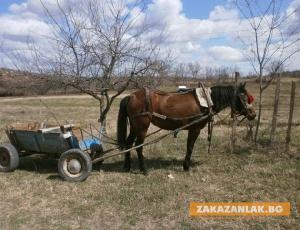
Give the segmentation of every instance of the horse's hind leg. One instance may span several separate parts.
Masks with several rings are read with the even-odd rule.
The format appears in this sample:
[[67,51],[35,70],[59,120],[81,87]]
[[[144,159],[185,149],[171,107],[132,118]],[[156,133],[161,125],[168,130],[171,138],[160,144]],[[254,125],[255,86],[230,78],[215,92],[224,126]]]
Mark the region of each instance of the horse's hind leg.
[[[141,148],[137,148],[137,152],[139,164],[139,168],[141,172],[143,172],[146,176],[147,172],[144,164],[143,147],[139,147]],[[147,130],[147,129],[139,133],[139,136],[138,134],[137,139],[135,143],[136,146],[143,144],[146,136]]]
[[187,149],[187,150],[184,162],[183,163],[183,169],[186,171],[188,171],[190,166],[190,161],[194,145],[194,144],[198,137],[200,133],[200,128],[195,128],[197,129],[192,129],[188,131]]
[[[130,129],[130,133],[126,140],[126,147],[127,149],[131,148],[136,138],[136,136],[133,130],[134,129]],[[124,168],[125,171],[129,172],[131,167],[131,156],[130,152],[127,152],[126,154],[125,152]]]

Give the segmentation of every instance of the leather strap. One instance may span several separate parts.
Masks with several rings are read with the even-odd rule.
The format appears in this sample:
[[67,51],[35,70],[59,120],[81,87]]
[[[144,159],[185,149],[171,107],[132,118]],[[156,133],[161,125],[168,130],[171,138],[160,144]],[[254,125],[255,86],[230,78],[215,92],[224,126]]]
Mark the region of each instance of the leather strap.
[[148,112],[152,113],[152,105],[150,96],[150,92],[149,88],[145,87],[144,86],[145,94],[145,104],[146,112]]
[[208,96],[206,92],[205,88],[202,82],[200,82],[201,87],[204,93],[204,95],[208,105],[209,116],[208,125],[208,138],[207,136],[208,144],[208,153],[210,153],[211,147],[212,136],[213,128],[213,117],[212,108],[208,100]]
[[200,81],[200,85],[203,91],[205,98],[205,99],[207,102],[209,113],[210,115],[212,112],[212,110],[210,102],[209,103],[207,92],[206,92],[204,84],[201,82]]

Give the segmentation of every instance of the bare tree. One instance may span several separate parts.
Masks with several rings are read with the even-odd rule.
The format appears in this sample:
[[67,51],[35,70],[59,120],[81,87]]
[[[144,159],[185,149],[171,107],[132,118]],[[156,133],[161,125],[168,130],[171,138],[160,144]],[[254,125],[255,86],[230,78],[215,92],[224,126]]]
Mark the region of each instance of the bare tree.
[[230,74],[234,74],[234,72],[231,72],[231,68],[230,67],[222,66],[223,67],[215,68],[215,76],[219,82],[225,82],[229,80],[230,76]]
[[139,88],[145,86],[156,88],[162,85],[164,80],[167,79],[170,73],[169,73],[171,66],[171,62],[170,64],[171,56],[170,59],[166,58],[165,60],[161,60],[153,61],[152,64],[151,68],[147,69],[147,73],[142,75],[135,76],[132,80],[133,81],[134,81],[135,86]]
[[199,77],[200,72],[202,68],[200,64],[201,63],[195,62],[190,62],[192,63],[188,63],[187,68],[192,78],[195,79]]
[[214,75],[213,71],[214,73],[214,71],[212,67],[210,67],[206,66],[205,69],[205,76],[206,80],[213,79]]
[[[261,119],[262,103],[262,95],[265,89],[270,85],[274,78],[275,74],[269,75],[266,70],[274,59],[278,60],[281,66],[295,54],[300,51],[300,37],[298,28],[289,28],[288,23],[290,18],[299,9],[295,9],[293,12],[287,13],[282,13],[282,0],[270,0],[266,1],[250,0],[235,0],[235,3],[240,12],[247,21],[247,25],[250,26],[250,30],[251,35],[246,38],[240,35],[240,39],[245,48],[249,52],[245,54],[255,73],[259,81],[259,104],[258,115],[254,139],[256,144]],[[270,76],[267,78],[264,76]]]
[[182,82],[180,83],[184,84],[186,83],[185,78],[186,80],[186,72],[187,68],[185,63],[179,63],[175,68],[175,74],[176,78],[177,78]]
[[55,12],[41,0],[45,13],[45,21],[50,28],[51,33],[45,38],[45,46],[41,47],[32,41],[29,45],[29,54],[24,57],[17,56],[16,61],[23,60],[22,68],[27,67],[28,71],[41,73],[48,77],[49,82],[57,81],[61,84],[75,88],[91,96],[99,101],[100,109],[100,114],[99,121],[103,124],[114,100],[118,96],[138,77],[145,75],[150,71],[152,74],[161,67],[156,64],[160,56],[158,43],[161,32],[157,31],[151,31],[151,26],[147,22],[144,11],[146,3],[142,0],[129,1],[123,0],[91,0],[81,1],[81,8],[71,4],[63,4],[57,0],[55,6]]

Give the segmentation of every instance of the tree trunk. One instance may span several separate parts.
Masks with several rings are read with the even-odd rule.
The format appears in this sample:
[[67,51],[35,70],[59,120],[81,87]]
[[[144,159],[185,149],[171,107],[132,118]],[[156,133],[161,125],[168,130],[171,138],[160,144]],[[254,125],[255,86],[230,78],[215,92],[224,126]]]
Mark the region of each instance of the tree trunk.
[[275,93],[274,102],[274,107],[272,121],[270,137],[270,144],[274,142],[275,135],[277,126],[277,121],[279,105],[280,86],[280,75],[277,76],[277,77]]
[[255,146],[257,143],[258,131],[259,131],[261,119],[262,102],[262,93],[263,87],[262,89],[263,81],[262,76],[263,78],[262,72],[262,68],[260,71],[259,79],[260,79],[259,96],[259,102],[258,115],[256,127],[254,141],[255,139]]
[[106,118],[102,119],[102,117],[104,110],[105,96],[103,95],[101,96],[100,107],[100,115],[99,119],[100,123],[100,133],[102,133],[106,134]]

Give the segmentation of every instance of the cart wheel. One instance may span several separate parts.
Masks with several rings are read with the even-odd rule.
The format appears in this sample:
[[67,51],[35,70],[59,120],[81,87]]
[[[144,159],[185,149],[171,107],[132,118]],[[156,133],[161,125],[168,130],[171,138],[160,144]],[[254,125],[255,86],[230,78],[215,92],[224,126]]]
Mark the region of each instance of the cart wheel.
[[0,147],[0,172],[11,172],[15,170],[18,167],[19,163],[19,155],[15,147],[11,144],[7,143],[8,144],[1,144]]
[[88,177],[92,170],[92,162],[90,156],[84,152],[79,149],[70,149],[62,154],[59,160],[58,165],[58,170],[61,177],[67,181],[74,182],[84,181]]

